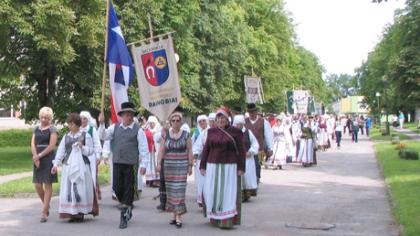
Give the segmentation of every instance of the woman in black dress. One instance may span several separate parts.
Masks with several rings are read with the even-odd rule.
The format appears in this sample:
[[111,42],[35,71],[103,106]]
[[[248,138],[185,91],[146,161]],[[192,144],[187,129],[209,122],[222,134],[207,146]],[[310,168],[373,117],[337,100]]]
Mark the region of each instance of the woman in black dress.
[[49,214],[50,201],[52,196],[52,184],[57,182],[57,174],[51,174],[51,169],[53,166],[53,162],[55,155],[54,150],[57,140],[57,129],[52,125],[53,113],[52,109],[48,107],[42,107],[39,112],[39,116],[40,124],[34,128],[32,137],[31,146],[33,163],[33,182],[38,195],[43,203],[43,208],[40,221],[42,223],[46,222]]

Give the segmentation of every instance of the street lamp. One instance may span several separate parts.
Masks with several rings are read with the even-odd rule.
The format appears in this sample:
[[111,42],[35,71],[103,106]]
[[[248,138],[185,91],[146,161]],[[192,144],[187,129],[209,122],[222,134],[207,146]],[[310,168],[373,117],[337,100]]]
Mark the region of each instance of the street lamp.
[[380,103],[380,95],[382,95],[378,92],[376,92],[377,102],[378,100],[377,104],[378,102],[378,118],[379,116],[378,120],[379,124],[379,130],[381,126],[381,118]]

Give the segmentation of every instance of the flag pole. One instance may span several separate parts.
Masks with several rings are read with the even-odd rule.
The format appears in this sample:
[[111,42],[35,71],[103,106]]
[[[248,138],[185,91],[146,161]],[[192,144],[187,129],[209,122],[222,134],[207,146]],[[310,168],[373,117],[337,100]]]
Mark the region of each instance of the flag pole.
[[106,21],[105,42],[104,53],[103,65],[102,82],[102,88],[101,107],[101,111],[103,114],[104,110],[105,96],[106,78],[106,74],[107,62],[106,64],[107,56],[108,38],[108,34],[109,8],[109,1],[111,0],[106,0],[106,17],[105,15]]

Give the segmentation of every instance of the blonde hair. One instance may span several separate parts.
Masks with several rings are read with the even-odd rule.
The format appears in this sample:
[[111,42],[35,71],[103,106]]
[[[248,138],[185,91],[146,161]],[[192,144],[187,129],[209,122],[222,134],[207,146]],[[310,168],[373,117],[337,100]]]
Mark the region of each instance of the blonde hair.
[[44,116],[48,117],[51,122],[53,119],[53,111],[50,107],[44,106],[46,107],[42,107],[39,112],[39,117],[40,119],[43,115]]

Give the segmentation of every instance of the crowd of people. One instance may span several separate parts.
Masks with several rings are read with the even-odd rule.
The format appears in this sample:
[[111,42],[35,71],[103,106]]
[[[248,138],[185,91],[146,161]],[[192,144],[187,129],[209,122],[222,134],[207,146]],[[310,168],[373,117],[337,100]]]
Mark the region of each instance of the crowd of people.
[[[109,164],[113,199],[119,202],[120,216],[119,228],[126,228],[132,216],[133,202],[139,199],[139,195],[146,186],[159,188],[159,203],[157,210],[171,212],[169,223],[178,228],[182,228],[182,215],[187,212],[185,200],[188,176],[194,174],[197,204],[212,224],[221,228],[230,228],[241,223],[242,203],[256,197],[261,179],[261,168],[284,169],[290,163],[300,163],[304,167],[310,167],[317,164],[316,151],[325,151],[335,144],[340,149],[342,136],[348,132],[354,142],[358,142],[358,132],[368,135],[371,124],[371,118],[342,116],[318,115],[262,114],[255,104],[248,104],[246,111],[221,107],[213,113],[199,115],[196,121],[197,125],[193,132],[184,120],[183,114],[179,112],[172,113],[167,121],[159,122],[155,116],[147,117],[139,116],[133,103],[127,102],[122,104],[119,116],[120,122],[106,126],[103,113],[98,116],[99,126],[89,112],[70,113],[66,121],[68,132],[59,141],[56,128],[52,125],[53,115],[52,108],[44,107],[39,112],[40,124],[33,130],[32,149],[34,169],[33,184],[43,204],[40,222],[47,222],[52,192],[52,183],[57,182],[57,171],[61,166],[61,175],[59,199],[59,217],[74,222],[82,222],[85,215],[98,216],[101,192],[97,177],[99,164],[102,158]],[[54,151],[57,141],[59,142],[58,149]]]

